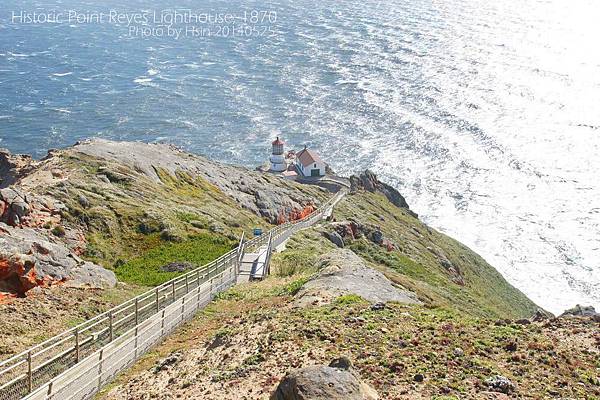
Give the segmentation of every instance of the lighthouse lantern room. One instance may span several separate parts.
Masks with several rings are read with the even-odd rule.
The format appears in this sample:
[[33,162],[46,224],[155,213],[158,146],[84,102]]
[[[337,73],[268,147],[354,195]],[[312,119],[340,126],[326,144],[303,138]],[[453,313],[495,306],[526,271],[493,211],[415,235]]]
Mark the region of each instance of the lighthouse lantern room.
[[278,136],[275,141],[272,142],[272,154],[270,157],[271,171],[278,172],[284,172],[287,168],[287,164],[285,160],[284,151],[284,143]]

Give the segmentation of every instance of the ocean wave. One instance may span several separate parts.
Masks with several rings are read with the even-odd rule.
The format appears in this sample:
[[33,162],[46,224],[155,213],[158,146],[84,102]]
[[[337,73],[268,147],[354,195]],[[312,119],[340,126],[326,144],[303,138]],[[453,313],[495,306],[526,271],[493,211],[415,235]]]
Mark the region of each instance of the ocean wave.
[[340,79],[335,82],[336,85],[357,85],[361,82],[357,80],[352,80]]
[[21,111],[26,112],[34,111],[38,109],[36,106],[30,105],[21,105],[23,106],[18,106],[17,109]]
[[132,82],[139,84],[146,84],[152,82],[153,79],[152,78],[144,77],[139,77],[141,78],[137,78]]
[[159,72],[159,71],[155,69],[149,69],[147,72],[148,75],[150,76],[154,76],[160,73]]
[[64,114],[69,114],[73,113],[68,109],[64,108],[48,108],[49,111],[51,111]]
[[192,121],[179,119],[168,119],[164,121],[169,124],[178,128],[182,128],[191,130],[193,129],[197,129],[198,125]]
[[73,74],[73,72],[67,72],[63,73],[53,73],[52,76],[58,77],[62,77],[69,76]]
[[111,89],[101,92],[102,94],[107,95],[119,95],[123,93],[124,92],[115,88],[111,88]]

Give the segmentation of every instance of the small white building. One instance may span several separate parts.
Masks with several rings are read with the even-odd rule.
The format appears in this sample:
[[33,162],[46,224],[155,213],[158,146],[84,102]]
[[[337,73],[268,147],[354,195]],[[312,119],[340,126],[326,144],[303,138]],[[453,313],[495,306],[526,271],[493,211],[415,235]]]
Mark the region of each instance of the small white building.
[[305,148],[296,154],[296,167],[299,172],[303,175],[307,177],[320,177],[325,176],[326,172],[326,165],[321,159],[318,154],[310,150],[305,146]]

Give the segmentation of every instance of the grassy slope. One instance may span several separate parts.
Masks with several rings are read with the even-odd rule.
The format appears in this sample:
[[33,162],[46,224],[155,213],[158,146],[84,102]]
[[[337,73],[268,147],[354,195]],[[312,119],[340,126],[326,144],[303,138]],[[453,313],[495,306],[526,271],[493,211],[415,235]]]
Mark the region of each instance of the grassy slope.
[[[163,171],[158,171],[162,183],[155,182],[122,165],[76,153],[69,153],[64,162],[64,169],[70,171],[69,180],[60,185],[48,188],[48,192],[65,203],[69,209],[63,214],[69,224],[87,225],[86,237],[88,241],[85,258],[114,270],[120,280],[145,286],[159,284],[178,274],[160,271],[160,267],[170,262],[187,262],[197,265],[203,265],[234,247],[244,229],[248,235],[252,227],[268,228],[269,224],[254,214],[241,208],[230,198],[205,180],[182,173],[172,176]],[[84,207],[79,201],[81,194],[91,203]],[[112,182],[108,184],[100,179],[100,175],[108,175]]]
[[[361,223],[380,227],[385,236],[398,246],[399,250],[391,252],[365,239],[354,241],[349,247],[376,268],[381,270],[392,280],[416,292],[423,299],[434,305],[449,306],[476,316],[509,317],[530,317],[537,308],[525,295],[511,285],[492,267],[482,258],[461,243],[428,227],[402,209],[393,206],[381,195],[362,192],[346,198],[337,208],[336,217],[339,221],[353,219]],[[465,282],[464,287],[451,281],[451,276],[440,263],[440,254],[459,269]]]

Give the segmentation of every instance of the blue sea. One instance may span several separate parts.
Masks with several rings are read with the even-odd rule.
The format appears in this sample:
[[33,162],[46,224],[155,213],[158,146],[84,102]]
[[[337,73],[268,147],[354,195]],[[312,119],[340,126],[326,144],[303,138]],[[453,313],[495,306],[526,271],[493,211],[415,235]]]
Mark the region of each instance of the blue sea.
[[556,313],[579,302],[600,307],[600,53],[597,42],[600,35],[600,5],[595,0],[506,0],[493,2],[480,0],[248,1],[165,1],[3,0],[0,6],[0,147],[42,158],[49,148],[66,146],[86,137],[168,142],[221,161],[254,167],[267,159],[271,139],[281,135],[291,148],[309,144],[340,174],[351,174],[369,167],[400,190],[425,222],[471,246],[536,302]]

